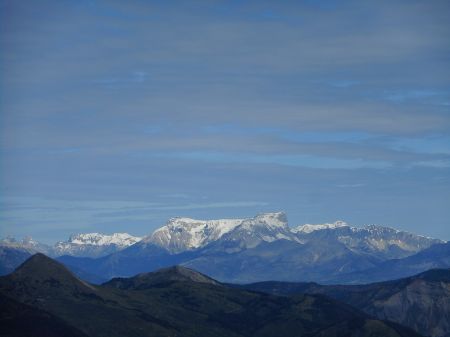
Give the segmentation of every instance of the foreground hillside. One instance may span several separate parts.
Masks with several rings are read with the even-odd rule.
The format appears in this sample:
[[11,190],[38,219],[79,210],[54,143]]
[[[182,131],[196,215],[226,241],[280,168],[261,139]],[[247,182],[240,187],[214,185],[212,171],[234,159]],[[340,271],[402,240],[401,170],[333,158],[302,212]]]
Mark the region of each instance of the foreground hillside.
[[0,295],[0,335],[11,337],[67,337],[88,337],[88,336],[56,316],[44,311],[28,305],[26,305],[7,297],[4,295]]
[[263,282],[259,283],[244,285],[243,288],[279,295],[316,294],[323,294],[346,303],[380,319],[385,319],[403,324],[426,336],[441,337],[450,337],[450,269],[434,269],[414,276],[397,280],[386,282],[363,285],[333,286],[320,285],[316,283]]
[[[349,306],[320,295],[302,295],[290,297],[278,296],[231,288],[192,270],[181,267],[168,268],[152,273],[143,274],[127,279],[114,279],[101,286],[94,286],[80,280],[61,264],[41,254],[36,254],[19,267],[14,273],[0,278],[0,294],[10,299],[39,310],[44,310],[82,333],[92,337],[113,336],[121,337],[134,336],[225,336],[229,337],[258,336],[300,336],[409,337],[420,336],[409,329],[396,324],[372,318],[368,315]],[[0,328],[8,321],[8,317],[2,317]]]

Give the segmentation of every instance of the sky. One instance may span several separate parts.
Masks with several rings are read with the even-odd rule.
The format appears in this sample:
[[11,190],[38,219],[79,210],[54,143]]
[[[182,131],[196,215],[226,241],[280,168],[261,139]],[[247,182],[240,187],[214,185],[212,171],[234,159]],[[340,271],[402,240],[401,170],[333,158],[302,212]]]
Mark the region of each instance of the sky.
[[341,1],[192,1],[0,0],[0,236],[30,236],[47,244],[81,232],[148,234],[172,217],[183,216],[203,219],[251,217],[260,212],[286,211],[290,225],[344,221],[354,225],[379,224],[450,241],[450,83],[450,2],[437,0]]

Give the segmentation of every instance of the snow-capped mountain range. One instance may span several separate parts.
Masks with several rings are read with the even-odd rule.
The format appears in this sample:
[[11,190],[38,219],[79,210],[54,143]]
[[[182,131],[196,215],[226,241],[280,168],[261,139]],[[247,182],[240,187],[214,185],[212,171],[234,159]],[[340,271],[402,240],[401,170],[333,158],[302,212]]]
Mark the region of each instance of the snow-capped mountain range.
[[273,242],[279,240],[286,240],[301,243],[316,241],[321,238],[333,239],[343,244],[350,249],[384,253],[398,257],[406,256],[419,251],[442,241],[378,225],[368,225],[361,228],[351,226],[343,221],[337,221],[333,223],[319,224],[305,224],[293,228],[289,227],[286,215],[282,212],[260,214],[252,218],[244,219],[200,220],[188,218],[172,218],[163,226],[142,240],[141,245],[151,243],[166,249],[173,254],[205,247],[214,243],[213,247],[219,246],[225,251],[229,253],[256,247],[262,242]]
[[232,253],[256,247],[263,242],[269,243],[279,240],[291,241],[301,244],[330,240],[336,241],[344,245],[351,250],[381,255],[391,258],[403,257],[417,252],[442,241],[382,226],[370,225],[361,228],[352,226],[342,221],[337,221],[333,223],[301,225],[293,228],[289,227],[286,215],[282,212],[262,213],[252,218],[241,219],[200,220],[183,217],[171,218],[166,224],[147,236],[142,238],[125,233],[115,233],[110,235],[98,233],[89,233],[73,235],[66,241],[57,242],[53,247],[38,243],[29,237],[19,241],[9,238],[0,240],[0,246],[4,246],[24,249],[30,253],[41,252],[51,256],[61,256],[65,255],[83,257],[99,257],[120,251],[136,244],[142,247],[153,245],[163,248],[171,254],[177,254],[188,251],[193,251],[207,247],[211,249]]
[[189,218],[171,218],[166,225],[156,230],[150,235],[146,237],[141,241],[144,243],[152,243],[167,249],[171,252],[176,253],[199,248],[219,239],[225,234],[231,231],[241,224],[244,219],[201,220],[197,220]]
[[[282,212],[260,214],[246,219],[199,220],[183,217],[169,219],[167,223],[143,238],[124,233],[107,234],[93,233],[72,235],[67,241],[58,242],[53,247],[42,245],[30,238],[20,241],[9,239],[0,241],[0,273],[11,271],[30,254],[40,251],[66,264],[73,272],[94,282],[102,282],[113,277],[125,277],[174,265],[183,265],[225,282],[256,282],[269,280],[331,282],[342,279],[351,282],[344,276],[373,271],[389,260],[401,261],[410,258],[414,265],[404,269],[418,272],[434,267],[450,267],[450,261],[445,256],[445,250],[436,246],[444,246],[443,241],[377,225],[354,227],[342,221],[322,224],[307,224],[290,228],[286,215]],[[413,257],[431,249],[438,251],[421,257]]]
[[107,255],[124,249],[140,241],[143,238],[133,236],[127,233],[114,233],[109,235],[98,233],[86,233],[84,234],[79,234],[71,236],[68,241],[63,241],[57,242],[53,248],[53,255],[56,256],[71,255],[69,256],[99,257]]
[[115,233],[108,235],[97,233],[88,233],[86,234],[79,234],[71,236],[67,242],[59,242],[62,244],[68,243],[80,245],[94,245],[98,246],[111,245],[115,245],[119,247],[127,247],[139,241],[143,238],[133,236],[127,233]]
[[142,244],[151,243],[166,249],[172,253],[178,253],[205,247],[209,244],[220,241],[225,242],[233,242],[238,243],[241,248],[253,248],[263,241],[271,242],[280,239],[292,240],[294,237],[287,223],[287,219],[285,214],[281,212],[260,214],[252,218],[246,219],[199,220],[187,218],[173,218],[169,220],[167,224],[157,230],[152,234],[142,240]]
[[22,250],[31,254],[39,252],[44,253],[48,255],[52,255],[52,247],[34,240],[31,236],[27,236],[20,240],[18,240],[12,237],[7,237],[0,240],[0,247],[4,247]]
[[56,257],[65,255],[83,257],[90,257],[94,258],[104,256],[124,249],[140,241],[143,238],[133,236],[127,233],[114,233],[110,235],[98,233],[86,233],[73,235],[66,241],[59,241],[53,246],[40,243],[29,237],[19,240],[10,237],[0,240],[0,247],[6,247],[20,249],[31,254],[39,252],[44,253],[49,256]]

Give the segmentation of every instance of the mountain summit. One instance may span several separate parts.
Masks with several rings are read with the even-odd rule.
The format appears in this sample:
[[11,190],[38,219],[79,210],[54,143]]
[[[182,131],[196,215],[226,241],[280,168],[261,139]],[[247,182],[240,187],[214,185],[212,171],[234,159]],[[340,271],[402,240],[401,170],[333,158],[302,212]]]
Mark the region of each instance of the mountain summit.
[[66,294],[91,294],[96,292],[95,287],[79,279],[75,276],[63,265],[41,253],[37,253],[31,257],[22,264],[11,274],[3,278],[2,283],[3,288],[11,292],[15,289],[17,297],[28,296],[32,295],[35,301],[41,302],[45,307],[45,303],[53,298],[61,296],[66,296]]
[[53,256],[59,256],[66,255],[84,257],[99,257],[107,255],[126,248],[140,241],[143,238],[134,236],[127,233],[114,233],[110,235],[98,233],[86,233],[73,235],[66,241],[61,241],[56,243],[53,249]]
[[166,285],[173,282],[189,282],[219,285],[217,281],[192,269],[181,266],[171,266],[173,267],[163,268],[153,272],[140,274],[130,278],[115,278],[103,285],[123,289],[131,289],[140,290],[158,286]]
[[225,234],[231,231],[237,226],[242,223],[243,219],[199,220],[179,217],[170,219],[167,224],[155,231],[143,240],[143,243],[152,243],[162,247],[174,253],[200,248],[210,243],[219,239]]
[[263,241],[272,241],[283,238],[286,239],[293,239],[292,234],[290,231],[285,213],[281,212],[263,213],[248,219],[197,220],[189,218],[173,218],[164,226],[158,229],[152,234],[142,241],[144,243],[151,243],[164,248],[173,253],[178,253],[204,247],[211,243],[218,241],[239,241],[241,247],[253,247]]
[[51,277],[54,280],[75,278],[69,270],[64,266],[52,259],[41,253],[38,253],[32,256],[17,268],[12,274],[13,277],[17,279],[31,278],[36,281],[41,280],[45,280]]

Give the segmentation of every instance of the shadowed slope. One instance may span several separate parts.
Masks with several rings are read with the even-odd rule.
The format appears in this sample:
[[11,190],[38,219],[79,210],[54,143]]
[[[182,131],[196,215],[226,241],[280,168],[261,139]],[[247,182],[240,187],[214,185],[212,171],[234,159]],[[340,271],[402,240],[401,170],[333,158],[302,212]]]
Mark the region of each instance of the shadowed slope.
[[0,336],[17,337],[62,337],[87,337],[87,335],[74,327],[71,326],[59,318],[47,312],[35,308],[31,306],[20,303],[12,299],[0,294]]
[[18,301],[48,312],[63,319],[71,325],[78,328],[88,335],[97,337],[120,336],[140,336],[140,330],[147,330],[149,336],[170,335],[174,330],[162,326],[157,319],[149,315],[142,317],[139,311],[135,313],[134,308],[130,308],[125,301],[113,291],[106,291],[100,287],[91,285],[78,279],[63,265],[42,254],[36,254],[21,265],[11,274],[0,278],[0,292],[6,296]]
[[63,319],[92,337],[135,337],[174,336],[185,337],[211,336],[222,337],[321,336],[352,337],[408,337],[419,336],[408,329],[395,324],[374,319],[356,309],[321,295],[301,295],[293,297],[282,297],[232,288],[219,283],[195,271],[182,267],[171,267],[152,273],[142,274],[130,279],[116,279],[102,286],[92,286],[77,279],[64,266],[42,255],[35,255],[10,275],[0,278],[0,293],[26,304],[33,305]]

